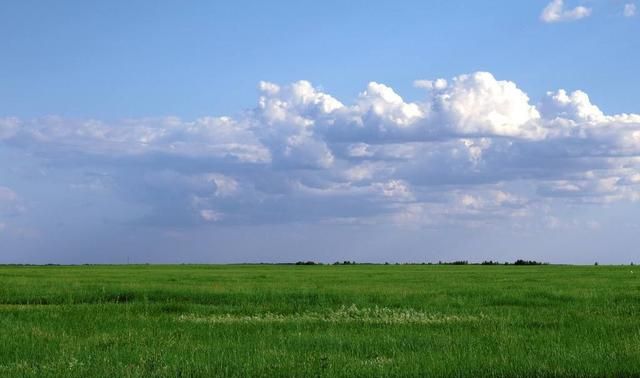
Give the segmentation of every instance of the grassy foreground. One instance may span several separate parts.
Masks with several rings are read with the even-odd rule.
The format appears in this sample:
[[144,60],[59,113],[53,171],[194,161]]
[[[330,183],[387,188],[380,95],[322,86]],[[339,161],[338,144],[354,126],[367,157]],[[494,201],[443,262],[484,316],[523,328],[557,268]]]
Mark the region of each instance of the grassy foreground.
[[239,376],[469,376],[640,376],[640,270],[632,272],[635,267],[513,266],[367,266],[184,266],[0,267],[0,376]]

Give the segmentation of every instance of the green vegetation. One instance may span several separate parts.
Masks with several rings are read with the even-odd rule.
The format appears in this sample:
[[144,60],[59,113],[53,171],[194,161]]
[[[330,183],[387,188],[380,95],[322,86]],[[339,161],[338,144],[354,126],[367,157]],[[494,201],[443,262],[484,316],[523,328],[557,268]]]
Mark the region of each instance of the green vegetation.
[[0,267],[0,376],[57,376],[80,377],[105,376],[300,376],[364,376],[640,376],[640,280],[633,267],[626,266],[382,265],[341,265],[138,266]]

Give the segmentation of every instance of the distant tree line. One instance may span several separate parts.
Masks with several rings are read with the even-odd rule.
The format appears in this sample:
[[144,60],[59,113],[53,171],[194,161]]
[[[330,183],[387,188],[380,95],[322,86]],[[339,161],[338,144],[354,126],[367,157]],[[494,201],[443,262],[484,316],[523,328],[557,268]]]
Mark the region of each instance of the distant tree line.
[[[518,259],[513,262],[503,262],[491,260],[486,260],[479,263],[469,262],[468,260],[438,261],[437,263],[431,262],[409,262],[401,263],[397,262],[393,263],[385,262],[384,265],[467,265],[510,265],[523,266],[546,265],[550,263],[531,260]],[[263,265],[326,265],[325,263],[309,260],[305,261],[298,261],[294,263],[257,263]],[[326,264],[327,265],[381,265],[378,263],[371,263],[345,260],[343,261],[337,261],[331,264]],[[0,264],[0,266],[66,266],[62,264],[55,264],[51,263],[45,264],[30,264]],[[102,264],[70,264],[73,265],[83,265],[87,266],[100,265]],[[140,263],[139,265],[152,265],[148,263]],[[633,261],[629,265],[634,266]],[[599,265],[596,261],[594,265]]]
[[501,263],[498,261],[494,261],[490,260],[486,261],[484,261],[479,265],[548,265],[548,263],[544,262],[540,262],[532,260],[527,260],[519,259],[512,263],[507,262]]
[[299,261],[294,264],[296,265],[323,265],[323,264],[319,262],[309,261]]
[[[479,263],[473,263],[466,260],[442,261],[438,261],[436,265],[548,265],[549,263],[545,262],[541,262],[533,260],[527,260],[519,259],[514,262],[502,262],[490,260],[486,260]],[[406,263],[403,265],[416,265],[418,264],[425,265],[425,263]],[[427,265],[434,265],[430,261]]]
[[439,261],[438,265],[467,265],[470,263],[466,260],[456,260],[458,261],[445,262]]
[[519,259],[514,262],[514,265],[547,265],[548,263],[539,262],[531,260],[525,260]]
[[529,260],[517,259],[516,261],[512,263],[508,262],[504,262],[502,263],[498,261],[488,260],[486,260],[480,263],[480,265],[546,265],[550,264],[546,262],[541,262],[533,260]]
[[[294,264],[296,265],[325,265],[321,262],[309,261],[299,261]],[[341,262],[339,261],[334,262],[332,265],[354,265],[358,264],[354,261],[350,261],[346,260]],[[366,265],[370,265],[372,264],[368,264]]]
[[[514,262],[502,262],[490,260],[486,260],[479,263],[471,263],[467,260],[442,261],[438,261],[436,265],[515,265],[519,266],[542,265],[547,265],[550,263],[531,260],[518,259]],[[331,265],[354,265],[358,264],[363,265],[375,265],[377,264],[363,263],[357,263],[354,261],[345,260],[343,261],[336,261]],[[308,261],[297,261],[294,265],[324,265],[322,262]],[[422,262],[420,263],[394,263],[394,265],[432,265],[435,263],[429,262],[428,263]],[[390,262],[385,262],[384,265],[390,265]]]

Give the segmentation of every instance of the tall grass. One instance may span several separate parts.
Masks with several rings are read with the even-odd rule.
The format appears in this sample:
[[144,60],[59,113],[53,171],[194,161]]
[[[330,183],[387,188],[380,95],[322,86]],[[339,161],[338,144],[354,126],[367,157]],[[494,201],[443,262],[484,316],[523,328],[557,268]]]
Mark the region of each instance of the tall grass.
[[145,266],[0,267],[0,376],[238,376],[532,376],[640,376],[640,280],[628,267],[383,265],[295,266]]

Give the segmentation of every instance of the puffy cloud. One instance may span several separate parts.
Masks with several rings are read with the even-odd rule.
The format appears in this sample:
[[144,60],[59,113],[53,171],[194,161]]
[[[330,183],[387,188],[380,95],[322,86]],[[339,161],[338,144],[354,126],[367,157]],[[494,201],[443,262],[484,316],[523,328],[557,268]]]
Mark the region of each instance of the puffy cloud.
[[323,122],[323,130],[329,140],[369,142],[378,143],[393,141],[422,141],[461,136],[504,136],[535,139],[544,137],[544,130],[538,126],[537,121],[540,117],[536,107],[530,104],[528,96],[512,82],[498,80],[489,72],[478,72],[470,75],[461,75],[452,79],[450,83],[444,79],[438,79],[434,81],[422,80],[416,82],[417,87],[428,89],[428,97],[422,103],[407,103],[389,87],[373,82],[368,85],[367,90],[361,93],[355,106],[345,108],[335,113],[332,120]]
[[334,157],[324,141],[316,136],[317,123],[331,119],[331,114],[344,107],[339,101],[328,95],[318,91],[308,81],[300,81],[282,88],[274,83],[260,82],[260,89],[262,93],[257,106],[253,113],[254,119],[249,121],[254,125],[254,131],[262,143],[269,147],[275,164],[279,166],[306,168],[327,168],[333,163]]
[[[149,210],[140,222],[159,225],[236,224],[295,222],[390,222],[406,225],[439,225],[462,224],[477,226],[508,218],[549,217],[543,209],[558,203],[595,205],[617,201],[637,201],[640,188],[640,114],[606,115],[582,91],[556,90],[535,103],[513,82],[501,80],[484,71],[447,79],[421,80],[414,84],[427,92],[418,102],[408,102],[389,86],[372,81],[351,104],[345,104],[304,80],[284,86],[262,81],[257,106],[234,117],[207,117],[188,122],[177,118],[136,119],[110,123],[94,120],[71,120],[55,117],[31,120],[8,118],[0,120],[0,145],[40,158],[52,181],[68,167],[105,172],[100,189]],[[16,210],[16,194],[7,188],[0,186],[0,208]]]
[[495,135],[532,138],[538,138],[543,136],[543,130],[538,127],[536,123],[540,116],[536,108],[529,104],[529,97],[512,82],[496,80],[493,75],[487,72],[479,72],[471,75],[462,75],[454,78],[450,86],[441,84],[435,86],[430,106],[438,116],[438,126],[463,135]]
[[424,113],[417,104],[411,103],[405,103],[401,96],[395,93],[393,89],[383,84],[372,82],[368,84],[366,90],[360,94],[357,106],[354,110],[361,116],[365,124],[369,125],[379,123],[386,125],[392,125],[396,127],[404,127],[412,124],[424,117]]
[[628,3],[624,5],[623,14],[626,17],[634,17],[636,14],[637,9],[635,4],[633,3]]
[[540,106],[542,112],[545,118],[550,119],[560,118],[577,122],[590,122],[597,123],[603,121],[605,117],[602,111],[596,106],[591,103],[589,97],[585,92],[578,90],[568,94],[565,90],[561,89],[555,92],[548,92],[546,97],[542,102]]
[[578,20],[590,16],[592,11],[591,9],[583,6],[578,6],[571,9],[565,9],[565,5],[563,0],[552,0],[543,10],[539,18],[544,22],[549,23]]

